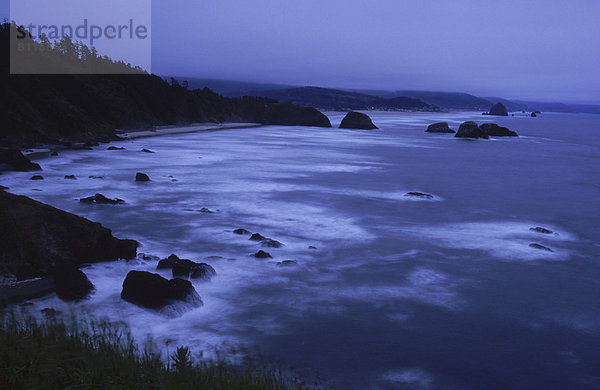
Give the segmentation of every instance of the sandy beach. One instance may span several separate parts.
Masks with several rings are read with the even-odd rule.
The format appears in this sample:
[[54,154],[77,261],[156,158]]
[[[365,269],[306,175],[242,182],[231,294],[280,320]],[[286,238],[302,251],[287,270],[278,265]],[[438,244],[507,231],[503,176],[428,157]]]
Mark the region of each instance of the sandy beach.
[[225,123],[221,124],[213,123],[206,123],[204,124],[197,124],[189,126],[179,127],[160,127],[153,130],[144,130],[138,131],[130,130],[124,131],[119,135],[126,139],[133,139],[160,136],[164,135],[188,133],[207,131],[212,131],[234,129],[239,129],[254,128],[264,126],[264,125],[257,123]]

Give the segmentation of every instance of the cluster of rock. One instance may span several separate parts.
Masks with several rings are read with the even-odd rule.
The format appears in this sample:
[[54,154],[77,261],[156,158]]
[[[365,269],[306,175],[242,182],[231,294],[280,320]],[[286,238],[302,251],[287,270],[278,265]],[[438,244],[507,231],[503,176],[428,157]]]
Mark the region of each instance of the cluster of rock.
[[475,122],[471,121],[467,121],[460,125],[459,129],[455,136],[459,138],[482,138],[487,139],[491,136],[495,137],[518,136],[516,132],[512,131],[505,127],[502,127],[496,124],[490,123],[485,123],[480,126]]
[[197,263],[188,259],[181,259],[173,253],[170,256],[164,259],[160,260],[157,266],[156,270],[171,270],[173,277],[197,279],[208,281],[217,274],[214,268],[208,264],[204,263]]
[[344,117],[339,127],[339,128],[344,129],[358,129],[367,130],[378,129],[378,127],[374,125],[370,117],[366,114],[354,111],[351,111]]
[[13,302],[29,299],[55,291],[62,300],[75,300],[83,298],[93,289],[93,285],[79,268],[82,264],[123,259],[131,259],[136,257],[138,242],[131,240],[114,238],[110,230],[99,224],[22,196],[14,195],[0,190],[0,275],[13,275],[14,281],[7,283],[0,283],[0,306]]
[[[486,139],[491,136],[495,137],[518,136],[516,132],[512,131],[506,127],[502,127],[493,123],[485,123],[479,126],[475,121],[468,121],[461,124],[455,137],[462,138],[482,138]],[[426,132],[433,133],[455,133],[455,131],[450,128],[447,122],[439,122],[428,126]]]
[[[263,236],[259,233],[254,233],[254,234],[249,231],[245,229],[240,228],[233,231],[235,234],[242,235],[251,235],[249,240],[254,241],[261,242],[262,247],[275,248],[279,248],[283,246],[283,244],[276,240]],[[263,259],[266,258],[272,258],[271,254],[262,250],[260,250],[252,256]]]

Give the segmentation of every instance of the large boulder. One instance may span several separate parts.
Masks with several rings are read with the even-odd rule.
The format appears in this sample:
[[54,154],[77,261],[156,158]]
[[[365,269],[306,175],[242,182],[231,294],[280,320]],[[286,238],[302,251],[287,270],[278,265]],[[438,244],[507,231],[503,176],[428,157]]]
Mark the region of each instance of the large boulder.
[[508,111],[504,104],[503,104],[499,102],[492,106],[488,114],[488,115],[503,116],[508,116]]
[[378,129],[378,127],[374,125],[370,117],[363,113],[353,111],[348,113],[342,121],[339,128],[348,129],[361,129],[365,130]]
[[428,126],[426,132],[435,133],[455,133],[455,131],[449,128],[449,126],[447,122],[440,122]]
[[16,150],[0,148],[0,165],[5,165],[9,168],[19,171],[38,171],[42,170],[39,164],[31,162],[28,158],[23,155],[20,151]]
[[85,273],[73,266],[66,266],[64,267],[60,267],[54,270],[53,275],[55,286],[55,290],[59,298],[65,301],[74,301],[83,299],[93,290],[94,286],[88,279]]
[[271,101],[262,107],[264,111],[262,117],[258,122],[265,124],[272,125],[302,126],[321,127],[332,127],[328,117],[313,107],[304,107],[285,102],[282,103]]
[[476,123],[472,121],[468,121],[461,124],[458,131],[455,136],[461,138],[484,138],[486,139],[490,137],[486,133],[482,131]]
[[492,123],[487,123],[480,125],[480,130],[484,132],[488,136],[500,137],[509,136],[518,136],[517,132],[512,131],[505,127],[502,127],[496,124]]
[[150,181],[150,179],[148,175],[144,173],[139,172],[135,174],[137,175],[136,176],[135,180],[138,182],[146,182]]
[[105,228],[100,224],[41,203],[24,196],[18,196],[0,190],[0,274],[15,274],[19,280],[48,275],[55,269],[62,266],[73,266],[85,263],[135,258],[137,250],[138,242],[131,240],[122,240],[114,237],[109,229]]
[[202,306],[202,301],[190,281],[177,278],[168,280],[159,275],[143,271],[130,271],[124,280],[121,294],[121,298],[127,301],[143,307],[159,311],[164,314],[171,316],[177,316],[190,309]]

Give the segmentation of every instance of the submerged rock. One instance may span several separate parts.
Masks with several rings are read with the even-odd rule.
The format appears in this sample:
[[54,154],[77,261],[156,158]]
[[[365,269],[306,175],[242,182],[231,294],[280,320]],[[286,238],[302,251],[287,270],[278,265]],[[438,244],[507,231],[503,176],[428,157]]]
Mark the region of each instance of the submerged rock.
[[33,175],[35,176],[31,176],[30,179],[31,180],[44,180],[43,176],[39,175]]
[[94,286],[88,279],[85,273],[73,266],[67,266],[65,267],[61,267],[54,270],[53,274],[55,285],[55,290],[59,298],[65,301],[73,301],[83,299],[93,290]]
[[18,150],[6,149],[0,148],[0,165],[3,164],[10,166],[13,169],[19,171],[40,171],[42,170],[39,164],[32,162]]
[[99,193],[89,197],[79,199],[81,200],[79,201],[83,203],[102,204],[120,204],[125,203],[125,201],[121,199],[117,198],[113,199],[108,198],[103,195]]
[[531,117],[537,117],[537,114],[534,112],[532,112],[531,115]]
[[76,178],[76,176],[74,175],[65,175],[64,178],[65,179],[75,180]]
[[503,104],[499,102],[492,106],[488,114],[488,115],[503,116],[508,116],[508,112],[507,109],[504,104]]
[[468,121],[461,124],[458,131],[455,136],[459,138],[482,138],[486,139],[490,137],[484,132],[480,129],[476,122]]
[[280,242],[272,239],[266,239],[262,241],[262,246],[264,247],[279,248],[283,246],[284,245]]
[[542,227],[533,227],[528,230],[533,231],[538,233],[547,234],[553,234],[553,231],[550,230]]
[[164,269],[172,269],[174,264],[180,259],[174,254],[171,254],[168,258],[160,260],[157,266],[157,270]]
[[17,196],[0,190],[0,262],[0,274],[15,274],[19,280],[27,278],[49,275],[51,270],[64,266],[122,259],[131,259],[136,257],[138,242],[131,240],[121,240],[113,236],[110,230],[99,224],[22,196]]
[[255,255],[254,253],[254,257],[263,259],[264,258],[272,258],[272,256],[267,252],[265,252],[261,250],[259,250]]
[[214,214],[215,212],[207,208],[204,207],[200,209],[199,212],[204,213],[210,214]]
[[440,122],[428,126],[426,132],[435,133],[455,133],[455,131],[449,128],[449,126],[447,122]]
[[409,192],[404,195],[406,197],[414,197],[424,199],[433,199],[434,197],[433,195],[425,193],[417,192]]
[[148,175],[144,173],[139,172],[135,174],[137,175],[136,176],[135,180],[138,182],[146,182],[150,181],[150,179]]
[[192,279],[199,279],[207,281],[211,280],[213,276],[217,274],[213,267],[206,263],[198,263],[191,268],[190,277]]
[[[193,286],[189,281],[177,278],[169,280],[159,275],[143,271],[130,271],[124,280],[121,294],[121,298],[127,301],[146,308],[160,311],[165,314],[175,316],[193,308],[202,306],[202,301]],[[178,308],[170,307],[178,304]]]
[[254,233],[249,239],[249,240],[256,241],[263,241],[267,239],[267,238],[262,236],[262,235],[258,233]]
[[142,151],[140,152],[151,153],[156,153],[150,150],[145,148],[144,148],[140,150]]
[[279,262],[275,265],[282,267],[296,266],[298,264],[297,261],[293,260],[285,260],[281,262]]
[[110,146],[106,149],[109,150],[125,150],[125,148],[124,147]]
[[486,135],[491,136],[499,137],[508,136],[518,136],[518,134],[512,131],[505,127],[502,127],[496,124],[492,123],[486,123],[479,126],[480,130],[484,132]]
[[540,244],[536,243],[532,243],[528,246],[532,248],[533,248],[550,252],[553,252],[553,250]]
[[354,111],[350,111],[345,117],[342,121],[339,128],[346,129],[360,129],[367,130],[378,129],[378,127],[374,125],[370,117],[366,114]]
[[251,234],[251,232],[245,229],[240,228],[235,230],[232,232],[239,235],[247,235]]

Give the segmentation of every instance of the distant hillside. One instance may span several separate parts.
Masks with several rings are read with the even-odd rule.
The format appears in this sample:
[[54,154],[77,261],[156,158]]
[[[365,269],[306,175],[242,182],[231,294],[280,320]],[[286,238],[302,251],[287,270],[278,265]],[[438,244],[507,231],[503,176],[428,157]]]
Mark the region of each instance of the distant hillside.
[[299,88],[293,88],[263,91],[253,91],[251,95],[274,99],[283,102],[289,102],[303,106],[313,106],[325,110],[347,111],[350,110],[434,110],[438,108],[417,99],[406,97],[396,97],[388,99],[370,95],[340,90],[315,87],[303,87]]
[[180,82],[187,81],[190,89],[201,89],[208,88],[223,96],[230,97],[249,96],[254,94],[251,92],[285,89],[295,87],[290,85],[266,83],[244,82],[240,81],[224,80],[201,78],[192,78],[176,77]]
[[74,44],[66,38],[52,46],[41,48],[49,43],[36,42],[28,38],[23,42],[31,47],[19,53],[21,64],[37,66],[47,63],[54,67],[67,67],[74,70],[85,70],[100,63],[105,73],[126,71],[133,74],[9,74],[10,29],[18,26],[3,23],[0,27],[0,52],[5,53],[0,59],[0,146],[28,147],[40,142],[57,143],[63,140],[73,141],[108,140],[115,137],[115,129],[148,128],[154,126],[179,124],[183,125],[196,122],[224,122],[229,121],[287,125],[330,126],[328,118],[315,109],[285,104],[262,98],[231,99],[223,97],[208,89],[200,90],[191,90],[173,80],[171,84],[154,75],[148,75],[140,69],[96,55],[81,55],[94,52]]
[[466,93],[446,92],[418,91],[410,90],[400,90],[395,93],[400,96],[407,96],[421,100],[444,109],[457,109],[481,111],[488,111],[495,102],[491,102],[485,99],[474,96]]
[[556,103],[541,102],[523,101],[514,101],[515,103],[519,103],[527,106],[529,111],[555,112],[568,113],[577,113],[600,114],[600,105],[576,104],[568,104],[556,102]]

